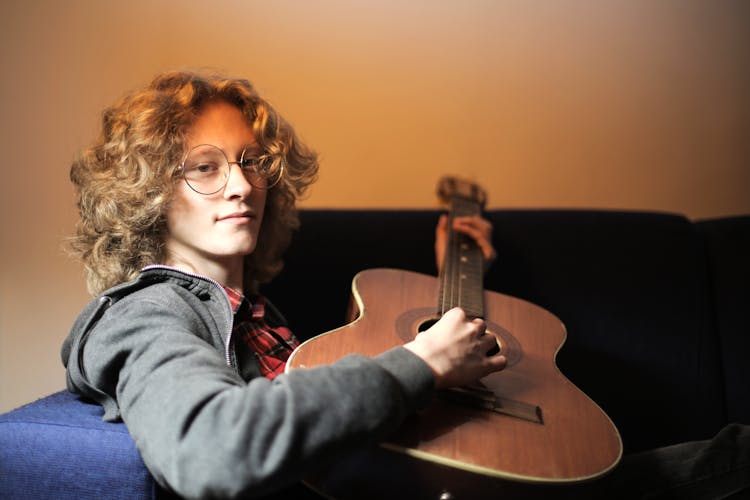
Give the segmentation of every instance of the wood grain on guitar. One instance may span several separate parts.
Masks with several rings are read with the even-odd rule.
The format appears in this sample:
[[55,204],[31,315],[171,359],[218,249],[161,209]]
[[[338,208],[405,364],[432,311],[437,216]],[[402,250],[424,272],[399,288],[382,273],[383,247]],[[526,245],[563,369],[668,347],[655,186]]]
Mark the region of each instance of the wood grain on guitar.
[[[572,483],[593,479],[611,470],[621,458],[622,444],[616,427],[603,411],[559,371],[554,360],[566,337],[565,327],[558,318],[541,307],[518,298],[484,290],[482,253],[470,239],[451,232],[440,278],[396,269],[374,269],[360,272],[352,282],[352,323],[304,342],[290,357],[287,370],[328,364],[352,352],[373,356],[413,339],[416,334],[452,307],[462,306],[469,316],[484,318],[509,364],[504,370],[479,380],[475,385],[439,392],[428,407],[409,418],[395,434],[377,447],[362,451],[328,473],[309,480],[315,489],[338,498],[375,498],[408,488],[412,497],[437,498],[446,492],[454,498],[472,498],[501,493],[504,480],[550,484]],[[438,191],[450,206],[450,217],[480,213],[487,197],[477,185],[450,178],[441,180]],[[404,472],[409,477],[399,481]]]

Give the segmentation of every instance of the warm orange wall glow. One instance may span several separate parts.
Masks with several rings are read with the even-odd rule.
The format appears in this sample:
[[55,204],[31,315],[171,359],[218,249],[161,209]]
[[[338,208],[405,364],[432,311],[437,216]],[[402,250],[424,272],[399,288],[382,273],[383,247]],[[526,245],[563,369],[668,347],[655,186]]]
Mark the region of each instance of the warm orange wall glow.
[[79,266],[61,255],[60,240],[74,229],[75,214],[67,171],[72,155],[95,136],[100,110],[127,90],[144,83],[156,73],[167,69],[209,67],[250,78],[322,155],[321,179],[302,203],[306,207],[435,207],[435,181],[446,172],[460,174],[481,182],[489,191],[491,207],[581,207],[672,211],[698,218],[750,212],[750,29],[750,3],[742,1],[679,0],[667,2],[578,0],[564,2],[345,0],[261,2],[256,1],[140,0],[121,2],[36,0],[32,2],[3,2],[0,8],[0,38],[3,173],[0,311],[0,412],[64,386],[58,352],[60,343],[87,298]]

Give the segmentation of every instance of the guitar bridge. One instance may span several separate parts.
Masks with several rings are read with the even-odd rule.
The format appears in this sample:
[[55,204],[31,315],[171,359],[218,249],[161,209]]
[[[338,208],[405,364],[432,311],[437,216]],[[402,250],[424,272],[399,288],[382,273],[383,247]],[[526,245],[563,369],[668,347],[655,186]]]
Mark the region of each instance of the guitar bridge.
[[542,410],[540,406],[534,405],[511,399],[498,396],[492,391],[478,387],[464,386],[438,391],[438,397],[447,401],[494,412],[510,416],[541,425],[544,425]]

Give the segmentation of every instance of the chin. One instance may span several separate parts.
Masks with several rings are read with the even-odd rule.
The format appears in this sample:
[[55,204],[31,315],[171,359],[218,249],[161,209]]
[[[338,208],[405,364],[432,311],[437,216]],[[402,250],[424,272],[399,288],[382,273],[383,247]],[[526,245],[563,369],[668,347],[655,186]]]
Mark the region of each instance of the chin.
[[250,244],[246,245],[235,245],[230,247],[216,248],[209,252],[211,254],[217,258],[223,260],[225,259],[242,258],[246,257],[254,252],[256,248],[256,244]]
[[247,245],[240,248],[235,254],[240,256],[245,257],[251,254],[255,251],[256,247],[257,246],[255,242],[252,243]]

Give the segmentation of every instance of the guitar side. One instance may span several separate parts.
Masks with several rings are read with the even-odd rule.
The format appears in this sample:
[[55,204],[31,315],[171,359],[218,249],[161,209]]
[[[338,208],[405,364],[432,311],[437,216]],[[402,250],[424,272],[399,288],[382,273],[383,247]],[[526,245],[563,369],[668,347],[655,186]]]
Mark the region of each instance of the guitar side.
[[[606,473],[616,465],[622,454],[622,443],[614,424],[596,404],[564,377],[555,364],[555,356],[565,340],[565,329],[559,318],[530,302],[485,290],[485,320],[508,360],[507,368],[482,379],[476,388],[469,388],[469,394],[493,395],[502,411],[480,408],[462,401],[464,394],[439,394],[429,406],[411,417],[381,445],[401,461],[415,459],[423,466],[432,464],[441,470],[468,474],[473,480],[493,479],[550,484],[570,483],[592,479]],[[352,283],[354,321],[350,324],[308,340],[293,352],[287,364],[288,370],[330,363],[352,352],[373,356],[412,340],[423,323],[435,319],[434,301],[439,284],[437,278],[412,272],[389,269],[373,269],[357,274]]]

